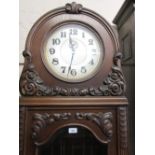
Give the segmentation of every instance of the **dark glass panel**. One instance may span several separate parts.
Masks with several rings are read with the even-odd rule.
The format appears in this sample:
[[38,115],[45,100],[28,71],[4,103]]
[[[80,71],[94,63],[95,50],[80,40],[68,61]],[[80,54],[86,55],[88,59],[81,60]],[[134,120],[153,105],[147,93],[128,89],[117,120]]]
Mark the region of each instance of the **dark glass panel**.
[[[82,127],[77,126],[74,126],[70,127],[66,127],[61,129],[54,135],[49,143],[41,147],[40,146],[39,155],[107,155],[107,145],[103,144],[100,143],[94,136],[91,132],[86,129]],[[71,128],[73,129],[70,134],[69,132],[69,128]]]

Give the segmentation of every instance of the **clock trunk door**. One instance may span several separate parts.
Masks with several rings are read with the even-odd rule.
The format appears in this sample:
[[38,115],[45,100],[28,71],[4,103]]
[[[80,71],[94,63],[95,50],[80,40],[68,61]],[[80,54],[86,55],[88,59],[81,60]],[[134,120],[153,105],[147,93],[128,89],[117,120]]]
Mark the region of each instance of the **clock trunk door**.
[[93,134],[84,128],[82,127],[69,127],[61,129],[53,136],[51,142],[43,146],[40,148],[39,155],[107,155],[107,145],[103,144],[102,144],[96,140]]

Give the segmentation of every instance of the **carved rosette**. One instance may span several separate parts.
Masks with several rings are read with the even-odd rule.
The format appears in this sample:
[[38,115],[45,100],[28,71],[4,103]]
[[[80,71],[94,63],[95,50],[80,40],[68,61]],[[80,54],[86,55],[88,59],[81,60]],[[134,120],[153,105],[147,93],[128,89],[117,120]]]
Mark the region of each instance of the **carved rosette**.
[[117,53],[113,60],[114,64],[114,65],[112,68],[112,70],[99,88],[92,87],[79,89],[80,88],[63,88],[58,86],[54,87],[45,85],[44,82],[40,77],[36,70],[35,71],[35,67],[31,62],[31,56],[29,53],[29,52],[24,51],[24,55],[29,62],[27,69],[24,70],[21,76],[20,81],[20,89],[21,95],[26,96],[119,96],[124,94],[126,87],[124,77],[122,73],[121,66],[121,53]]
[[124,77],[122,73],[121,66],[121,61],[122,55],[121,53],[117,53],[115,57],[114,58],[113,63],[114,61],[114,66],[112,68],[112,72],[111,72],[103,83],[103,86],[101,87],[108,86],[108,91],[106,92],[110,95],[114,96],[123,95],[125,91],[126,87]]
[[57,113],[51,114],[45,113],[43,114],[35,113],[33,118],[34,122],[33,121],[33,126],[32,130],[33,128],[32,137],[34,139],[36,139],[41,131],[41,130],[46,128],[53,123],[58,121],[67,120],[71,117],[71,113]]
[[113,132],[112,129],[112,114],[111,112],[105,113],[100,112],[98,113],[76,113],[76,118],[80,120],[84,120],[83,119],[91,121],[95,123],[101,130],[108,139],[108,141],[110,141],[112,137]]
[[23,72],[20,80],[20,91],[22,95],[27,96],[45,96],[51,94],[49,95],[54,95],[53,89],[48,88],[50,87],[45,86],[43,81],[42,80],[39,76],[39,75],[35,70],[35,68],[33,64],[29,64],[27,70]]
[[81,4],[78,4],[74,2],[73,1],[70,5],[70,3],[66,4],[65,8],[67,13],[74,14],[78,14],[82,11],[82,7],[83,8]]

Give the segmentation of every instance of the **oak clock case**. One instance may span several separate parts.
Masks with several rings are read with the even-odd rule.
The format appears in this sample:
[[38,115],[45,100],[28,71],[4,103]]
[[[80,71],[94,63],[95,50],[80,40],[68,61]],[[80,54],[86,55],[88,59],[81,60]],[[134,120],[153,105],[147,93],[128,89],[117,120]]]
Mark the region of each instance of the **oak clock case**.
[[[19,100],[20,104],[20,155],[62,155],[61,150],[65,147],[63,154],[72,155],[80,154],[87,155],[91,144],[92,155],[128,155],[127,110],[128,101],[124,95],[126,87],[124,78],[121,67],[121,53],[119,47],[119,42],[112,28],[105,19],[95,12],[84,7],[80,4],[74,2],[63,7],[51,11],[42,16],[32,27],[27,38],[25,48],[23,55],[25,59],[23,71],[21,75],[19,85],[21,96]],[[72,136],[66,132],[70,129],[80,132]],[[54,151],[54,146],[58,146]],[[90,139],[89,143],[86,139]]]
[[[121,94],[125,88],[123,84],[124,80],[121,70],[119,66],[121,59],[121,55],[119,52],[119,43],[111,27],[107,22],[107,21],[97,14],[90,10],[82,7],[79,5],[74,6],[66,5],[66,8],[60,8],[50,12],[41,17],[34,25],[30,31],[28,36],[23,54],[25,57],[25,62],[23,72],[20,81],[20,90],[21,94],[27,96],[31,95],[46,96],[63,95],[67,96],[92,95]],[[31,74],[29,79],[28,74]],[[109,86],[111,90],[108,89]]]

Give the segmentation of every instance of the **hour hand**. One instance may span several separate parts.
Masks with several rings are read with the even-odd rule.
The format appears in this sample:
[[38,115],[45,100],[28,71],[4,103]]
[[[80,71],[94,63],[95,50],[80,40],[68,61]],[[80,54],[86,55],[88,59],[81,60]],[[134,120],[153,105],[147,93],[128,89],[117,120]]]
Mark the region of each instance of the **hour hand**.
[[74,51],[72,37],[71,39],[71,35],[69,35],[69,48],[73,49],[71,50]]
[[71,69],[72,64],[74,56],[74,53],[72,53],[71,61],[69,66],[67,76],[68,76]]

